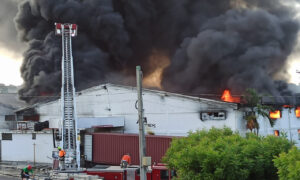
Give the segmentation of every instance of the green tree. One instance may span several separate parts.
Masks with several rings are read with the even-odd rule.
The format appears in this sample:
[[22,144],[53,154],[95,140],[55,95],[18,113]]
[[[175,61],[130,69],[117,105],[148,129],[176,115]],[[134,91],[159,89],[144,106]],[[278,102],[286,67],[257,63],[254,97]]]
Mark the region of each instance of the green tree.
[[300,179],[300,150],[295,147],[294,147],[287,153],[283,152],[273,160],[275,164],[275,165],[278,169],[278,175],[281,180],[295,180]]
[[283,138],[274,136],[262,137],[250,133],[246,137],[242,137],[237,133],[233,133],[229,128],[219,129],[213,128],[208,131],[204,130],[193,133],[189,133],[188,137],[182,138],[174,139],[163,160],[171,168],[176,170],[179,179],[184,180],[234,180],[243,180],[258,179],[262,180],[266,179],[270,180],[279,178],[276,174],[277,170],[274,166],[272,160],[274,156],[278,155],[282,152],[286,152],[291,148],[292,144],[287,140]]
[[268,119],[271,125],[272,126],[273,126],[275,121],[269,117],[269,112],[272,111],[273,111],[273,107],[261,104],[261,98],[258,94],[254,89],[247,89],[246,92],[246,94],[244,95],[246,106],[250,111],[248,111],[245,117],[246,122],[247,120],[246,128],[253,132],[253,129],[258,136],[259,130],[259,124],[257,120],[259,116],[261,116]]

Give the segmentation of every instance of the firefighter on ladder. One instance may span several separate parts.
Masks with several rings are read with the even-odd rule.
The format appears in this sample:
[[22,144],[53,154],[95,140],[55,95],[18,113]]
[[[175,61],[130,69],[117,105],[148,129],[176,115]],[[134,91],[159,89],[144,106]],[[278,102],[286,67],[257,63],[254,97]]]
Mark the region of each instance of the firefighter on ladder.
[[129,154],[130,153],[128,153],[124,155],[121,160],[121,168],[127,168],[129,164],[130,166],[131,163],[131,158]]
[[65,158],[66,152],[62,149],[60,148],[62,147],[58,147],[59,153],[60,170],[65,170]]

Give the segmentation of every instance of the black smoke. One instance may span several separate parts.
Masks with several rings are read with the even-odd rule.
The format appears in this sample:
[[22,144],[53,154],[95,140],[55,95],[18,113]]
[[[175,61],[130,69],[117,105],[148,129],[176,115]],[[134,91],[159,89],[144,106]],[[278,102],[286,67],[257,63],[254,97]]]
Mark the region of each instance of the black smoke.
[[206,93],[219,93],[226,88],[231,88],[233,92],[241,94],[247,88],[255,88],[261,92],[279,96],[281,92],[290,93],[280,82],[280,89],[275,77],[287,82],[286,76],[279,76],[286,71],[287,58],[291,53],[296,42],[299,25],[295,18],[296,10],[291,6],[285,5],[279,0],[145,0],[26,0],[19,4],[19,10],[15,20],[19,36],[30,46],[24,54],[24,60],[21,70],[25,83],[19,93],[21,98],[29,102],[34,102],[39,99],[31,97],[43,94],[59,94],[61,85],[61,38],[54,36],[54,22],[75,23],[79,25],[78,37],[73,39],[73,52],[75,67],[75,81],[77,89],[83,89],[101,83],[110,82],[134,85],[135,65],[142,65],[145,76],[154,71],[156,67],[148,60],[154,50],[170,57],[170,66],[164,70],[162,85],[165,90],[174,92],[199,94]]
[[282,71],[285,67],[287,56],[291,53],[297,37],[298,28],[298,23],[290,17],[293,13],[289,9],[279,5],[279,1],[247,1],[252,8],[244,9],[231,9],[216,17],[209,19],[201,25],[199,32],[195,36],[185,38],[180,48],[176,50],[174,57],[173,55],[171,66],[165,71],[165,86],[171,86],[175,89],[180,89],[184,86],[188,91],[203,92],[207,92],[207,87],[213,92],[218,92],[222,89],[226,88],[230,88],[237,93],[241,93],[247,88],[254,88],[260,91],[276,95],[280,95],[276,83],[273,79],[278,72]]

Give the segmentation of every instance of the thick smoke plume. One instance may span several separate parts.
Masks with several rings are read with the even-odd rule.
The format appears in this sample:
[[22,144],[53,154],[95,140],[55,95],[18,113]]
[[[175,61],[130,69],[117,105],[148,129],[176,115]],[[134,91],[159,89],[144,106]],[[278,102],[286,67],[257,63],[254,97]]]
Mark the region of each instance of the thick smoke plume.
[[276,83],[275,78],[285,81],[288,77],[282,75],[286,70],[286,62],[296,42],[299,25],[295,18],[296,13],[293,8],[283,4],[280,0],[147,0],[26,0],[19,4],[19,11],[15,19],[16,24],[19,35],[24,42],[28,43],[29,47],[24,54],[24,62],[21,70],[25,83],[19,93],[23,99],[29,102],[37,101],[30,96],[38,96],[48,94],[59,94],[61,85],[61,39],[54,36],[54,22],[75,23],[79,25],[78,37],[73,39],[73,53],[75,64],[75,81],[77,90],[101,83],[108,82],[134,85],[135,65],[142,65],[145,77],[159,68],[159,63],[151,62],[153,51],[170,59],[169,65],[163,72],[162,87],[166,90],[174,92],[199,94],[204,93],[219,93],[226,88],[230,88],[235,93],[243,93],[246,88],[255,88],[262,92],[277,95],[288,93],[287,89],[277,89],[282,83]]

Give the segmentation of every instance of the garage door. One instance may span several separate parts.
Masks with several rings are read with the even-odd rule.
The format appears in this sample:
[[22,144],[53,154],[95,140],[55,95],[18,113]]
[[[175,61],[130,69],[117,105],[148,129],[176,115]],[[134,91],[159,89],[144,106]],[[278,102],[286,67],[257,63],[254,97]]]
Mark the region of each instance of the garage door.
[[92,135],[85,135],[84,138],[85,138],[84,141],[84,154],[87,161],[92,161]]

